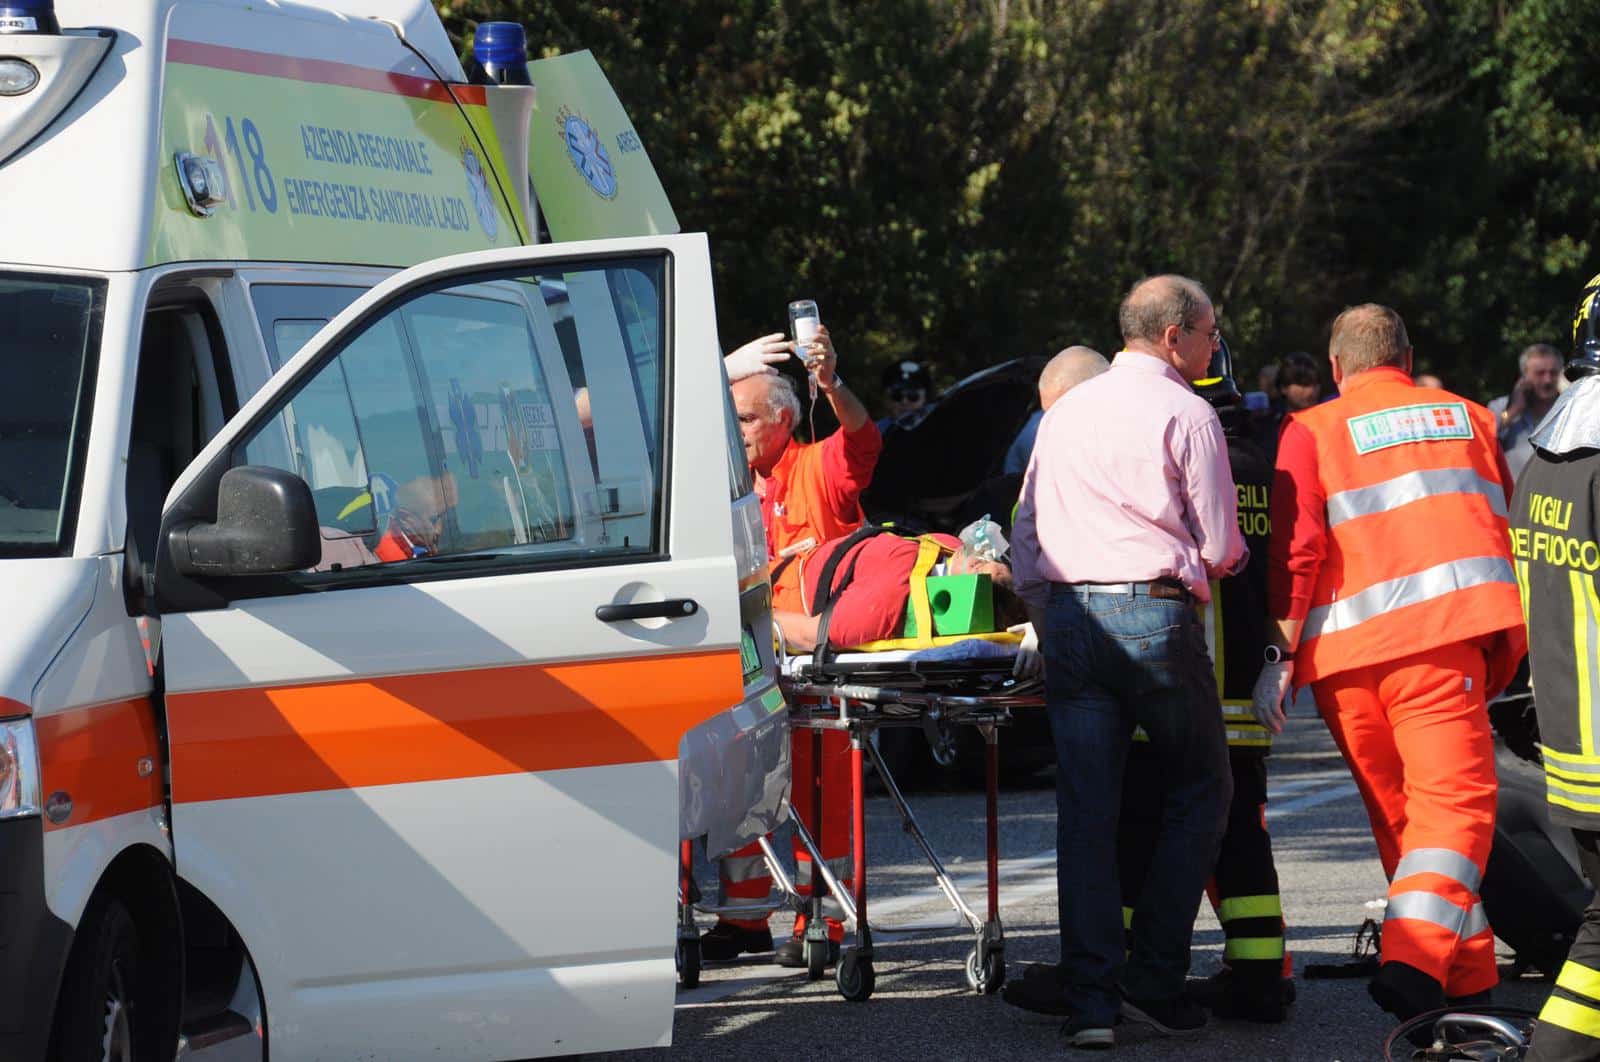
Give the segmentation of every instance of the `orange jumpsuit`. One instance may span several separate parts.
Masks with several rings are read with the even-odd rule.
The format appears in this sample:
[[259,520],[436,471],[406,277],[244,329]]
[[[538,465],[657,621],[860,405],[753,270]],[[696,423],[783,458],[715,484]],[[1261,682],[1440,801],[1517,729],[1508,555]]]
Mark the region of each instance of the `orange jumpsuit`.
[[[804,613],[798,557],[824,542],[845,536],[865,520],[858,499],[869,484],[883,441],[871,420],[852,433],[841,429],[814,445],[792,441],[769,474],[756,476],[768,548],[774,567],[773,608]],[[812,763],[812,731],[798,731],[793,735],[791,802],[819,846],[832,871],[847,883],[850,875],[849,757],[848,738],[842,731],[823,732],[821,766]],[[729,903],[757,903],[767,898],[772,884],[758,845],[752,843],[726,857],[721,865],[723,895]],[[801,894],[810,894],[810,855],[795,841],[796,884]],[[813,785],[819,780],[824,794],[822,830],[811,820]],[[765,920],[727,919],[737,925],[755,930],[764,926]],[[843,927],[830,923],[830,935],[841,940]]]
[[1382,962],[1404,962],[1438,981],[1449,996],[1471,995],[1496,984],[1492,934],[1478,897],[1478,886],[1492,844],[1497,787],[1486,701],[1508,683],[1527,645],[1509,545],[1507,507],[1512,484],[1489,411],[1448,392],[1416,387],[1401,368],[1380,367],[1346,378],[1339,398],[1290,416],[1281,432],[1272,502],[1270,600],[1273,616],[1305,621],[1295,659],[1294,682],[1312,685],[1319,710],[1351,768],[1366,805],[1390,888],[1382,938]]

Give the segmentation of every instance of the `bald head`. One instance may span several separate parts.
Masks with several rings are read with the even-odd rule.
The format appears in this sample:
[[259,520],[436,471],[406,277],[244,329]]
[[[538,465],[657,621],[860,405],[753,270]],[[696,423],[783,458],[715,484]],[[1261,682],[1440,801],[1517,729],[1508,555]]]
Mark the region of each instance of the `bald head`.
[[1047,364],[1041,373],[1038,383],[1041,408],[1046,411],[1063,395],[1077,385],[1109,369],[1109,362],[1098,352],[1086,346],[1076,345],[1061,350]]
[[1135,341],[1160,342],[1167,328],[1175,326],[1186,330],[1192,329],[1211,308],[1211,300],[1199,283],[1189,278],[1174,274],[1148,277],[1136,283],[1124,298],[1119,311],[1119,324],[1125,343]]
[[1346,377],[1383,366],[1407,367],[1412,350],[1403,320],[1394,309],[1375,303],[1369,303],[1345,309],[1336,319],[1332,327],[1329,343],[1329,352],[1342,375]]

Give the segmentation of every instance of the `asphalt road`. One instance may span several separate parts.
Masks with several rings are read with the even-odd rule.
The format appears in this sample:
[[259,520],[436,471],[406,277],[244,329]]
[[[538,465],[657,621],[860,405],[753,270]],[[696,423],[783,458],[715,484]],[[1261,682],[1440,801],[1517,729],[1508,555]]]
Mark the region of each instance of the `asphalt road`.
[[[875,936],[876,992],[864,1003],[849,1003],[837,996],[832,978],[816,982],[756,959],[706,967],[699,988],[679,991],[671,1048],[604,1057],[672,1060],[793,1058],[952,1059],[1057,1057],[1067,1050],[1057,1042],[1057,1022],[1037,1022],[993,996],[978,996],[966,987],[962,966],[972,936],[952,928],[931,935]],[[1364,980],[1307,980],[1301,973],[1307,964],[1339,962],[1350,954],[1354,932],[1386,885],[1357,792],[1325,728],[1314,714],[1298,708],[1270,761],[1269,825],[1273,836],[1299,996],[1285,1024],[1273,1026],[1215,1022],[1196,1037],[1168,1041],[1127,1025],[1118,1028],[1118,1056],[1135,1060],[1381,1060],[1383,1040],[1394,1025],[1366,996]],[[1054,864],[1054,793],[1049,774],[1005,788],[1001,798],[1002,904],[1009,968],[1056,958]],[[886,798],[876,796],[868,806],[873,922],[953,921]],[[981,791],[912,793],[912,807],[974,908],[983,910],[983,804]],[[1193,974],[1210,974],[1221,962],[1223,934],[1206,904],[1194,938]],[[1533,980],[1502,985],[1496,1002],[1538,1009],[1548,987]]]

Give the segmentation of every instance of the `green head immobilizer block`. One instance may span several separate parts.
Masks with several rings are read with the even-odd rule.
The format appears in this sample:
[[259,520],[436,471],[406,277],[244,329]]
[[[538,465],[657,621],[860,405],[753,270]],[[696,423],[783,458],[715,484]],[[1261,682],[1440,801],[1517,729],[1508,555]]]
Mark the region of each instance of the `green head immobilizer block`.
[[[948,636],[990,632],[994,630],[993,600],[991,577],[986,574],[964,574],[960,575],[929,576],[926,581],[936,636]],[[903,632],[904,637],[918,637],[918,631],[912,602],[908,597]]]

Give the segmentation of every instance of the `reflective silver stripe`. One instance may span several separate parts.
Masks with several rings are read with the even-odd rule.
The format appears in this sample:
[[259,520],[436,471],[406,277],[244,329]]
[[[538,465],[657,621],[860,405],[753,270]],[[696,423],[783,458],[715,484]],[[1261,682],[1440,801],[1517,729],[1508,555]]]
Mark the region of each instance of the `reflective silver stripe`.
[[727,882],[742,882],[769,876],[768,870],[764,856],[758,854],[754,856],[724,857],[721,861],[721,875]]
[[1432,873],[1451,878],[1475,894],[1481,881],[1481,874],[1472,861],[1460,853],[1444,848],[1419,848],[1406,853],[1400,861],[1393,876],[1393,880],[1399,880],[1413,874]]
[[1236,746],[1244,745],[1251,746],[1271,746],[1271,737],[1264,729],[1252,731],[1225,730],[1227,743]]
[[1583,787],[1581,783],[1575,784],[1568,780],[1560,779],[1546,772],[1547,792],[1552,802],[1568,805],[1576,805],[1573,810],[1592,811],[1600,814],[1600,790]]
[[1500,582],[1515,588],[1516,582],[1511,562],[1504,557],[1471,557],[1445,563],[1418,572],[1377,583],[1347,598],[1311,609],[1306,618],[1302,643],[1324,635],[1344,631],[1390,611],[1431,600],[1462,589]]
[[1590,775],[1596,776],[1596,781],[1600,783],[1600,757],[1589,756],[1565,752],[1540,744],[1539,748],[1547,766],[1554,766],[1564,773]]
[[1468,913],[1460,934],[1463,939],[1469,939],[1489,929],[1489,922],[1481,902],[1474,905]]
[[1480,494],[1487,500],[1493,512],[1503,518],[1508,516],[1503,488],[1498,484],[1484,478],[1471,468],[1452,468],[1410,472],[1364,487],[1345,490],[1330,496],[1326,502],[1328,528],[1352,519],[1390,510],[1437,495],[1450,494]]
[[1464,910],[1443,897],[1424,891],[1409,891],[1389,897],[1384,921],[1392,919],[1408,919],[1427,922],[1441,927],[1463,939],[1470,938],[1487,929],[1489,924],[1480,902],[1468,910]]

